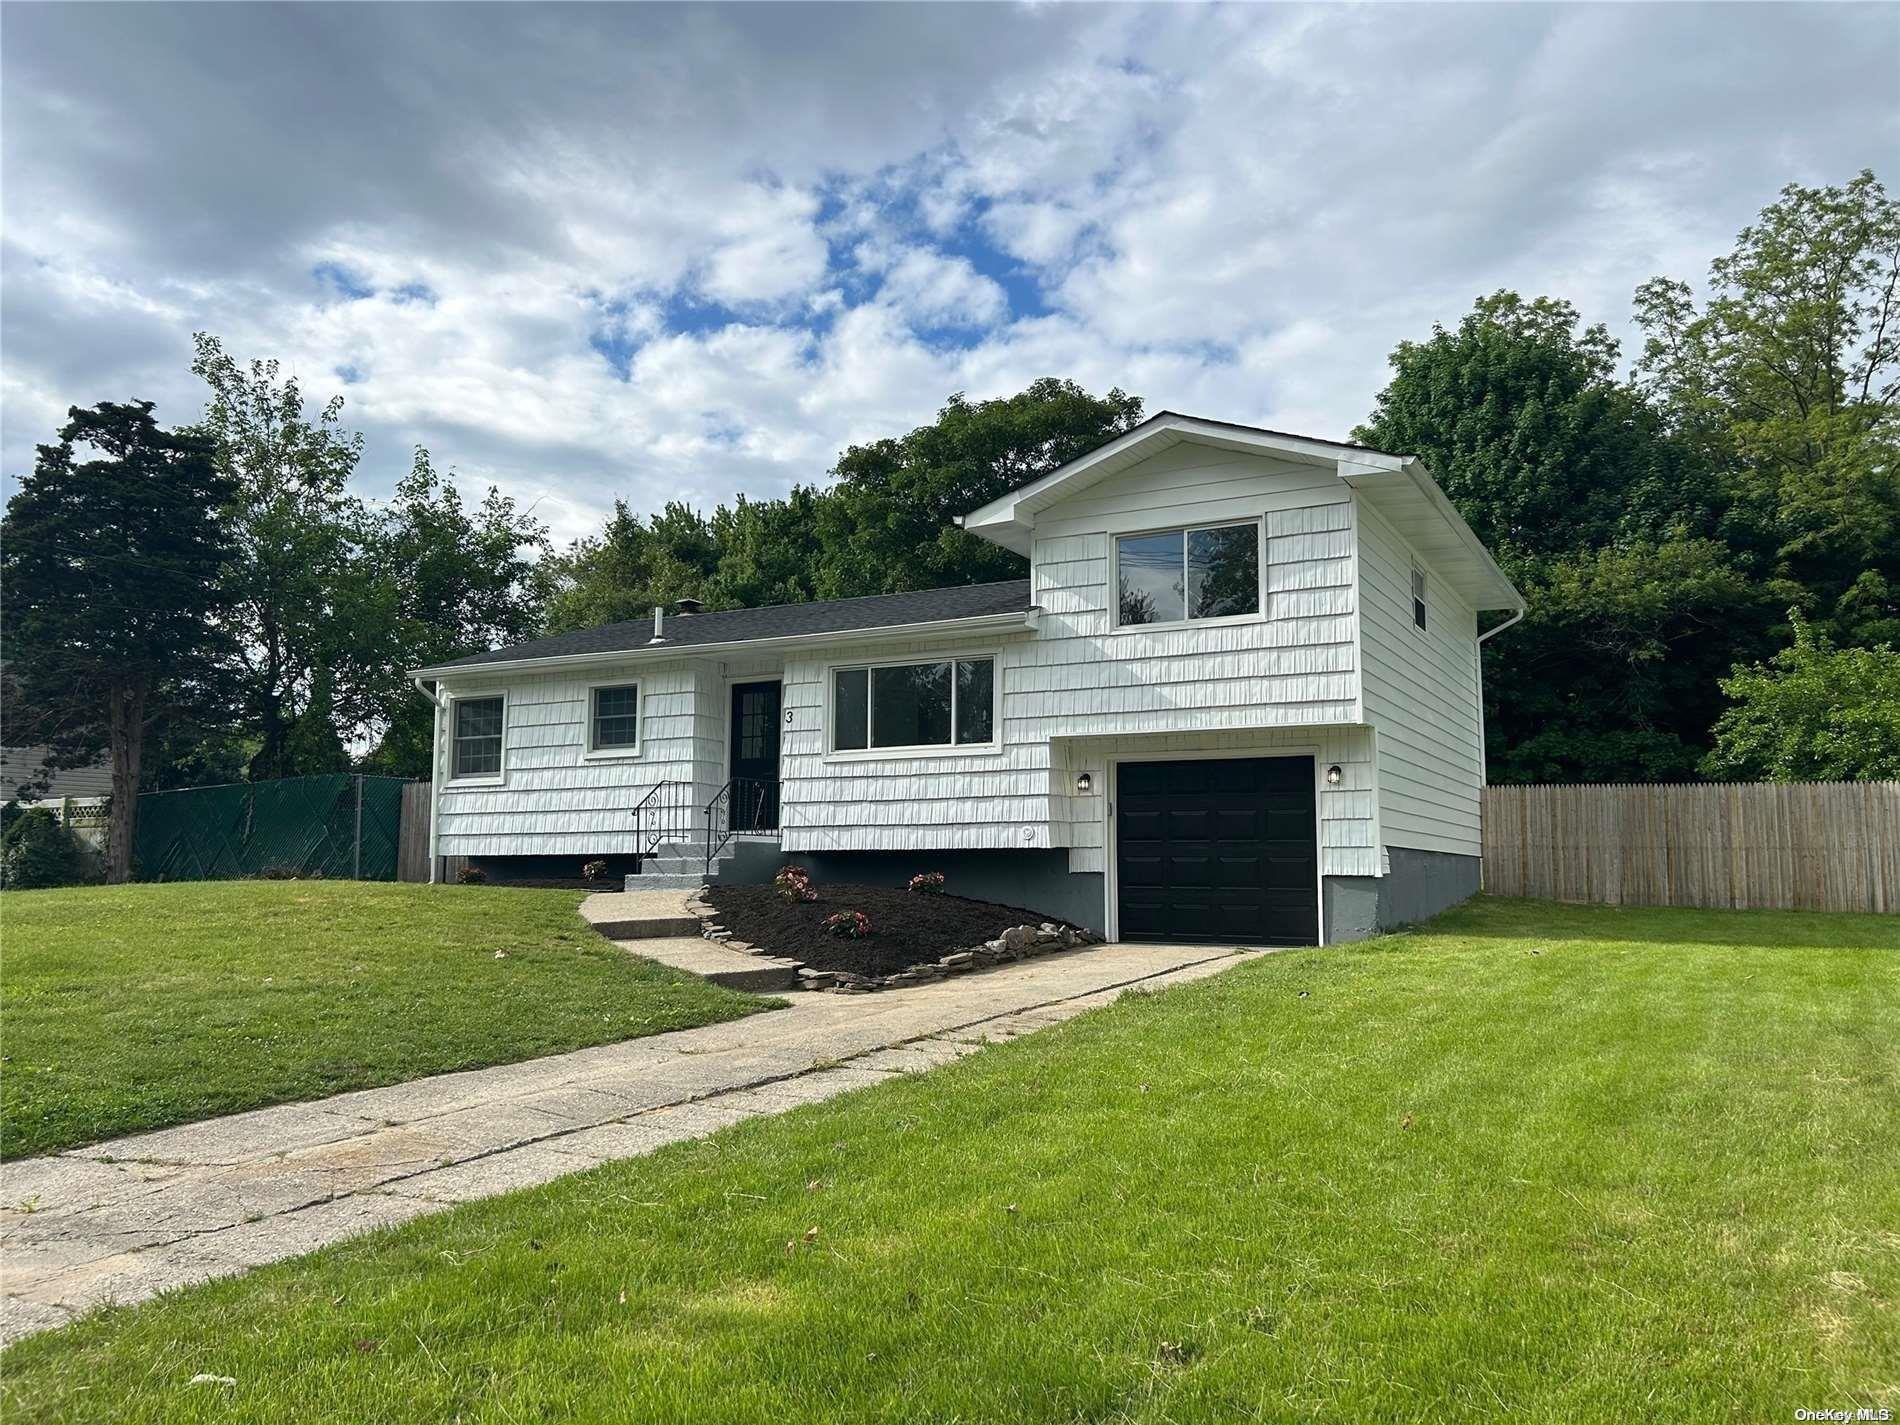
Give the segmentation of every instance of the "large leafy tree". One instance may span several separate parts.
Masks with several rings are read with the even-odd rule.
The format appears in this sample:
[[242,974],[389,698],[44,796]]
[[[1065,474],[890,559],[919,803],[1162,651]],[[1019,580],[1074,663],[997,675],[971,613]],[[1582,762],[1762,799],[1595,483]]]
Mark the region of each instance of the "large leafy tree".
[[1722,684],[1732,703],[1715,724],[1715,744],[1704,769],[1714,776],[1784,780],[1852,780],[1900,778],[1900,651],[1888,644],[1870,648],[1837,648],[1796,610],[1790,616],[1795,641],[1768,662],[1740,668]]
[[1723,500],[1707,464],[1617,372],[1618,346],[1602,326],[1585,327],[1567,302],[1503,292],[1481,299],[1455,329],[1436,328],[1427,341],[1401,343],[1391,358],[1394,376],[1354,438],[1382,449],[1420,455],[1530,602],[1524,624],[1485,646],[1488,764],[1493,780],[1608,780],[1689,775],[1706,748],[1707,730],[1720,708],[1717,679],[1758,634],[1762,594],[1720,538]]
[[361,695],[352,680],[361,667],[363,599],[372,587],[364,554],[369,528],[368,511],[348,486],[363,449],[363,438],[340,428],[342,398],[334,397],[312,419],[297,379],[281,376],[276,360],[239,364],[213,336],[197,334],[193,371],[208,383],[212,394],[200,428],[232,493],[228,511],[234,549],[225,577],[225,621],[244,720],[257,740],[247,771],[254,780],[328,769],[299,764],[298,748],[329,747],[321,728],[296,728],[300,716],[311,711],[320,670],[326,670],[331,698],[347,704]]
[[681,502],[670,502],[661,513],[646,520],[632,512],[624,501],[616,500],[613,513],[600,536],[577,541],[558,562],[554,572],[560,586],[548,609],[549,631],[558,632],[639,618],[654,606],[683,598],[708,599],[708,589],[720,557],[708,519]]
[[1789,186],[1711,267],[1706,297],[1699,309],[1687,283],[1660,277],[1638,289],[1635,315],[1648,335],[1638,375],[1676,431],[1723,478],[1733,502],[1730,537],[1754,551],[1826,633],[1849,642],[1900,641],[1900,206],[1869,171],[1842,186]]
[[131,871],[142,760],[148,731],[167,713],[200,712],[215,701],[223,594],[219,575],[233,552],[222,515],[234,492],[202,434],[164,430],[154,420],[150,401],[72,409],[56,444],[39,446],[35,467],[9,502],[0,539],[0,582],[4,582],[8,739],[51,748],[50,766],[82,765],[107,754],[113,775],[106,864],[109,881],[124,882]]
[[367,572],[363,591],[353,600],[356,643],[347,704],[338,708],[338,723],[379,739],[365,765],[383,773],[428,776],[432,726],[428,707],[409,686],[406,670],[534,636],[542,625],[551,574],[546,528],[493,488],[471,510],[452,480],[438,474],[427,451],[418,447],[410,473],[397,486],[392,499],[372,516],[365,538]]
[[709,517],[676,502],[646,520],[618,501],[602,535],[577,542],[555,563],[559,588],[550,605],[548,625],[555,632],[642,617],[654,605],[691,597],[723,609],[976,583],[1021,576],[1024,561],[955,527],[953,518],[1058,467],[1139,423],[1142,401],[1116,390],[1098,399],[1071,382],[1044,378],[1015,396],[973,403],[954,395],[933,423],[896,438],[851,447],[838,458],[830,488],[796,486],[785,499],[719,505]]
[[902,436],[847,448],[833,469],[835,483],[817,507],[821,561],[816,579],[819,598],[906,591],[1019,577],[1025,572],[1022,558],[960,530],[954,519],[1090,451],[1140,422],[1143,401],[1117,389],[1097,398],[1072,381],[1042,378],[1017,395],[972,403],[960,393],[951,397],[934,422]]

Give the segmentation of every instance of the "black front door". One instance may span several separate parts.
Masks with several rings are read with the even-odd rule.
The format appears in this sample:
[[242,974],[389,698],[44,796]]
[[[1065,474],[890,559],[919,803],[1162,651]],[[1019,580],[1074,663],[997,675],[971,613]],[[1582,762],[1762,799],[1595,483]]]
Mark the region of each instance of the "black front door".
[[779,822],[781,683],[773,681],[735,684],[731,688],[730,774],[734,780],[730,800],[731,829],[737,832],[777,829]]
[[1120,938],[1133,941],[1311,945],[1318,937],[1314,764],[1310,757],[1123,763],[1116,774],[1117,896]]

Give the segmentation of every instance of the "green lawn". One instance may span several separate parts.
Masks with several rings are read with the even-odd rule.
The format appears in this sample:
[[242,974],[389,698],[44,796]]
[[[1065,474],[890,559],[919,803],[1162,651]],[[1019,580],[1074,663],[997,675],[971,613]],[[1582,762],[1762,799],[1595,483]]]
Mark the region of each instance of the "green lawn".
[[130,886],[0,894],[0,1153],[15,1158],[220,1114],[535,1056],[738,1017],[762,1004],[630,956],[598,937],[575,913],[581,896],[569,892],[331,882],[258,881]]
[[[24,1341],[3,1362],[8,1418],[138,1421],[974,1421],[1489,1420],[1790,1420],[1798,1407],[1900,1406],[1900,918],[1583,909],[1491,901],[1366,946],[1283,953],[1167,995],[1136,997],[941,1070],[442,1216]],[[201,1371],[237,1384],[187,1384]]]

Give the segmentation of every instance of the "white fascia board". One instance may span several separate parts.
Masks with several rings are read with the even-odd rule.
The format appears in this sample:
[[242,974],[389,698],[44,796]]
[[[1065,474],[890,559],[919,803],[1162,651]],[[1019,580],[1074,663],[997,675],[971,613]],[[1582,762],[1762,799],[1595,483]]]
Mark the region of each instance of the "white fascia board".
[[[1164,412],[1113,441],[958,519],[961,528],[1018,553],[1028,553],[1036,512],[1069,493],[1183,441],[1329,467],[1342,465],[1342,448],[1340,444]],[[1351,460],[1369,471],[1397,471],[1405,458],[1352,448]]]
[[1472,583],[1470,594],[1474,608],[1523,610],[1527,603],[1418,458],[1407,457],[1389,466],[1372,464],[1359,459],[1338,461],[1340,477],[1349,485],[1375,496],[1398,480],[1437,515],[1476,568],[1477,577]]
[[558,655],[474,664],[440,665],[411,670],[411,679],[476,678],[496,673],[580,670],[604,664],[661,661],[731,653],[821,647],[833,644],[1029,631],[1036,628],[1041,610],[1033,607],[1025,611],[966,618],[768,638],[682,645],[667,643],[591,653]]

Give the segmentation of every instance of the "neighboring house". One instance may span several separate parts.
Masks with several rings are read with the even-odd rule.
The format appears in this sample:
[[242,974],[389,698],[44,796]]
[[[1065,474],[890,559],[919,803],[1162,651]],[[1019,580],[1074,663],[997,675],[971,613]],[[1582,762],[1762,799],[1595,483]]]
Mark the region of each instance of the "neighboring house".
[[475,859],[493,874],[546,874],[550,862],[656,853],[680,871],[731,830],[777,835],[773,856],[805,864],[821,879],[899,883],[917,870],[944,870],[952,891],[1029,907],[1127,939],[1299,944],[1351,940],[1440,910],[1478,889],[1483,752],[1478,613],[1523,610],[1523,601],[1416,458],[1163,412],[1101,448],[961,518],[963,529],[1028,557],[1028,580],[751,610],[683,612],[544,639],[416,671],[437,701],[434,853]]
[[[111,793],[111,772],[109,763],[103,762],[89,766],[52,772],[47,790],[33,794],[32,804],[55,803],[67,798],[109,797]],[[21,784],[39,774],[47,755],[46,747],[0,747],[0,802],[17,798]]]

